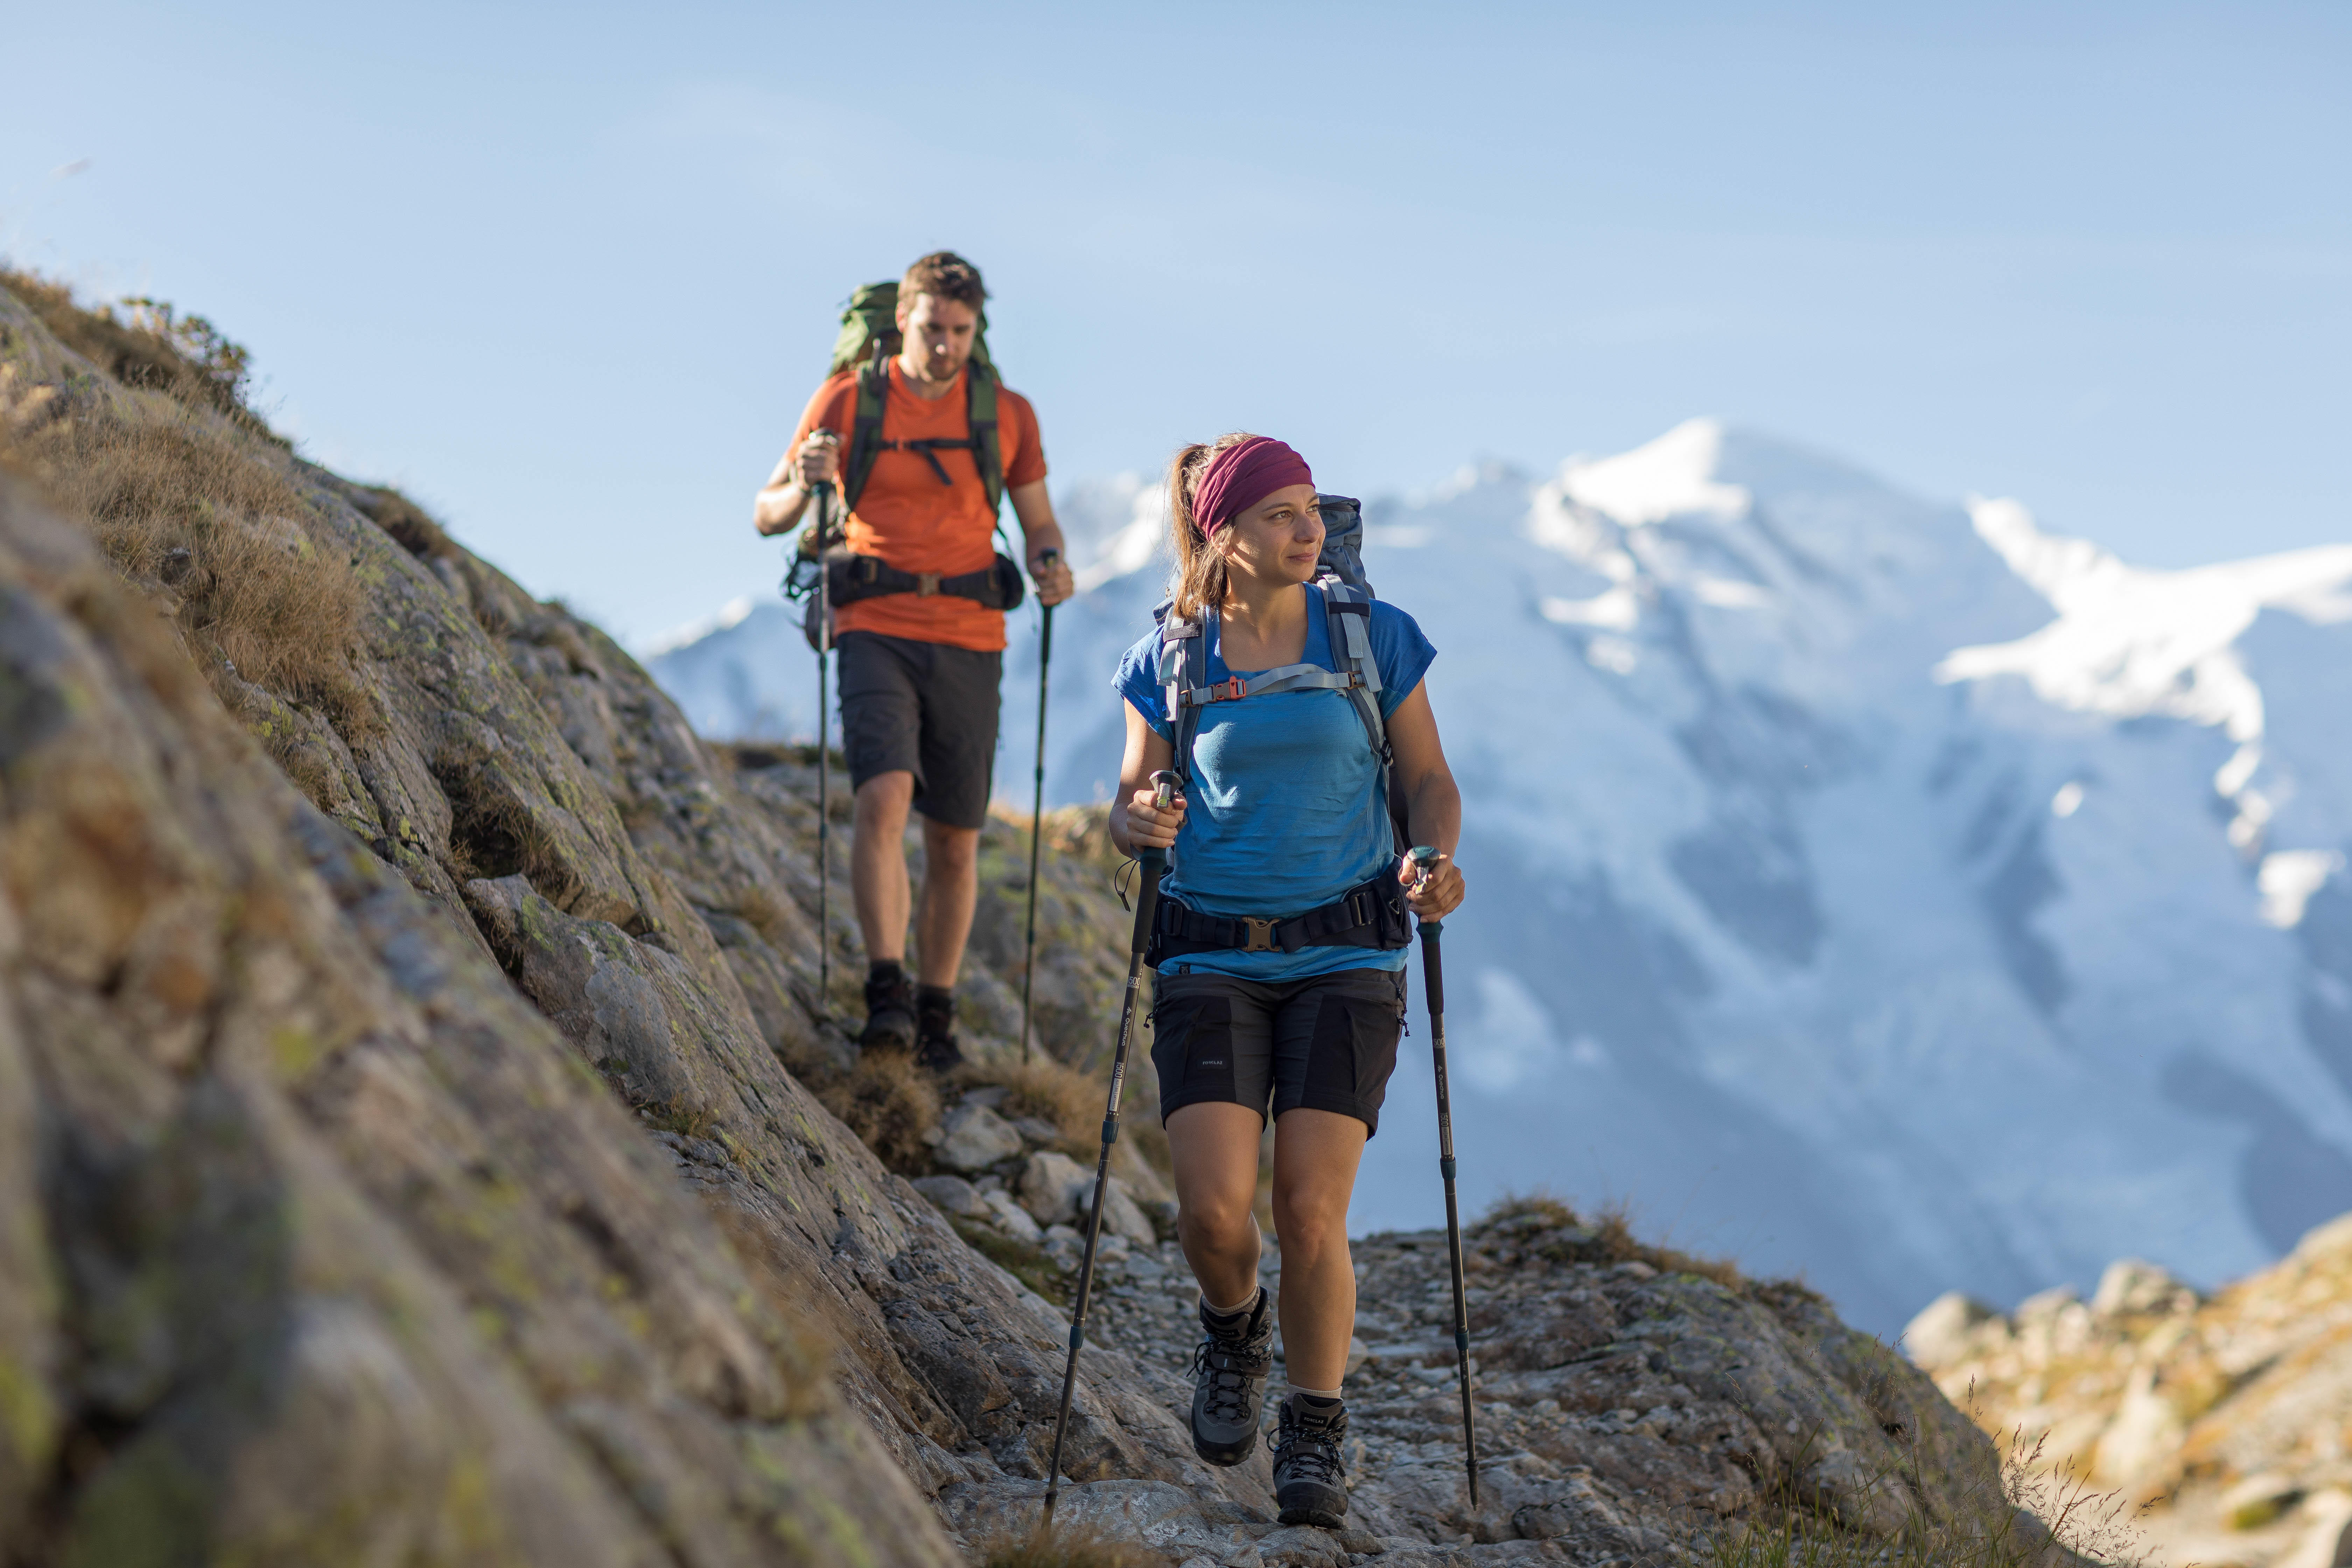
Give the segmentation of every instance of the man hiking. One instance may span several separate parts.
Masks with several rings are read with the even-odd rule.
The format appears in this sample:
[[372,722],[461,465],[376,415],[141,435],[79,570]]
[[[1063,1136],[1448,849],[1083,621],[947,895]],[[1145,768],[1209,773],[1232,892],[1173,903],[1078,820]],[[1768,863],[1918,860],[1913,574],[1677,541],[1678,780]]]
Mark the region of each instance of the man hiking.
[[[878,427],[857,432],[861,371],[854,364],[830,376],[809,401],[787,452],[755,500],[754,523],[763,536],[797,527],[817,485],[845,479],[847,568],[846,591],[835,594],[843,743],[856,796],[851,889],[869,963],[862,1047],[913,1050],[923,1067],[942,1072],[959,1063],[952,994],[974,914],[977,845],[991,793],[1005,616],[983,586],[995,562],[992,479],[1010,500],[1024,536],[1026,565],[1043,604],[1058,604],[1074,591],[1045,485],[1046,466],[1033,407],[974,359],[987,296],[979,269],[950,251],[916,260],[899,283],[895,309],[900,352],[870,373],[876,389],[886,374]],[[920,974],[909,977],[904,964],[911,896],[903,841],[909,809],[921,816],[926,872],[915,928]],[[973,413],[975,399],[992,390],[993,429]]]
[[[1179,1198],[1178,1236],[1202,1291],[1191,1429],[1197,1454],[1213,1465],[1239,1465],[1257,1444],[1277,1313],[1290,1391],[1280,1409],[1273,1473],[1281,1521],[1339,1528],[1346,1518],[1343,1382],[1356,1296],[1345,1224],[1360,1159],[1376,1126],[1403,1025],[1407,911],[1433,921],[1460,905],[1465,886],[1452,860],[1462,812],[1423,680],[1435,651],[1404,611],[1318,579],[1326,532],[1308,465],[1288,446],[1264,437],[1231,435],[1179,451],[1168,479],[1177,581],[1162,622],[1127,651],[1115,681],[1126,707],[1126,748],[1109,832],[1122,849],[1173,847],[1147,956],[1155,970],[1152,1053]],[[1276,1130],[1272,1204],[1282,1257],[1278,1303],[1258,1285],[1260,1236],[1254,1215],[1261,1136],[1270,1110]],[[1424,871],[1396,853],[1390,789],[1415,842],[1436,847]],[[1161,807],[1150,780],[1161,769],[1182,774],[1187,796]]]

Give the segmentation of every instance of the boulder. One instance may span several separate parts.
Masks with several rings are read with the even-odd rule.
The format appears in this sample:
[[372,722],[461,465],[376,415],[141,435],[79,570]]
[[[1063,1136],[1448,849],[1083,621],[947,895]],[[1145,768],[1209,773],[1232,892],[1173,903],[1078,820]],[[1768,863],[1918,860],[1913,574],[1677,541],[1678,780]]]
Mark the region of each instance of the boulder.
[[2198,1302],[2197,1292],[2161,1267],[2135,1258],[2112,1261],[2104,1271],[2090,1305],[2094,1314],[2103,1318],[2125,1314],[2145,1314],[2192,1310]]
[[1900,1345],[1916,1365],[1933,1370],[1955,1363],[1967,1355],[1973,1330],[1997,1315],[1993,1309],[1956,1290],[1943,1294],[1915,1316],[1901,1335]]
[[1040,1224],[1046,1226],[1068,1223],[1078,1211],[1082,1192],[1091,1182],[1091,1174],[1067,1156],[1055,1152],[1043,1151],[1032,1154],[1020,1177],[1019,1189],[1021,1203]]
[[[1148,1248],[1156,1246],[1158,1238],[1152,1223],[1129,1193],[1121,1178],[1111,1177],[1107,1184],[1104,1215],[1105,1232],[1118,1235],[1137,1246]],[[1091,1189],[1082,1185],[1076,1194],[1077,1217],[1081,1225],[1091,1205]]]
[[990,1108],[966,1101],[949,1113],[941,1125],[944,1135],[934,1153],[939,1163],[956,1172],[977,1173],[1022,1152],[1024,1145],[1020,1133]]

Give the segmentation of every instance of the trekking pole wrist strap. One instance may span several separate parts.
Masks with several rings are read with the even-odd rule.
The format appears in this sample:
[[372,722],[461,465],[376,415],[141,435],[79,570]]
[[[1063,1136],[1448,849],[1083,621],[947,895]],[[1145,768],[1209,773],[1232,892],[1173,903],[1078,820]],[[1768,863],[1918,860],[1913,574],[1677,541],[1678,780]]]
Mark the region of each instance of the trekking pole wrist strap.
[[1402,888],[1391,876],[1381,875],[1357,886],[1340,899],[1297,915],[1281,919],[1217,916],[1200,911],[1166,894],[1161,894],[1147,960],[1154,968],[1162,961],[1204,952],[1223,951],[1297,952],[1309,947],[1348,946],[1386,951],[1407,947],[1411,931]]

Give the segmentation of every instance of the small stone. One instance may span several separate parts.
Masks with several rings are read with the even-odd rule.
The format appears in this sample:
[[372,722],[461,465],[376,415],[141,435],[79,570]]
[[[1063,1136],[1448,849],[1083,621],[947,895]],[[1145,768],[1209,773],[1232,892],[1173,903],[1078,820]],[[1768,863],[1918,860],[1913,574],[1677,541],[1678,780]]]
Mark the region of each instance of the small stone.
[[971,1089],[963,1096],[960,1104],[976,1106],[994,1110],[1000,1107],[1010,1093],[1008,1086],[999,1084],[984,1086]]
[[1050,1121],[1037,1116],[1024,1116],[1013,1119],[1011,1123],[1025,1141],[1034,1145],[1053,1145],[1064,1142],[1066,1135],[1060,1127]]
[[1004,1190],[1000,1186],[978,1194],[989,1221],[1015,1239],[1034,1245],[1042,1239],[1043,1232],[1034,1218]]
[[920,1177],[912,1183],[916,1189],[943,1212],[952,1216],[965,1218],[982,1218],[988,1214],[987,1205],[971,1184],[958,1176],[943,1176]]
[[2299,1499],[2301,1489],[2286,1477],[2270,1472],[2248,1477],[2224,1490],[2221,1500],[2221,1510],[2225,1521],[2232,1530],[2248,1531],[2259,1529],[2273,1522]]
[[945,1135],[935,1153],[939,1163],[957,1172],[976,1173],[1021,1152],[1024,1146],[1019,1133],[992,1110],[966,1100],[950,1113],[942,1124]]

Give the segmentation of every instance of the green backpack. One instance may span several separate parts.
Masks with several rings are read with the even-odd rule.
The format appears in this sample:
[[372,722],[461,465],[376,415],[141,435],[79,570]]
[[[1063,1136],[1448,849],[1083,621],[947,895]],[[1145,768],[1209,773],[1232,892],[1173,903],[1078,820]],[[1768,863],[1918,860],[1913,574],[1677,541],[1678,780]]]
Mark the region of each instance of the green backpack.
[[843,313],[828,374],[856,369],[857,401],[841,480],[845,506],[853,510],[881,451],[907,449],[922,455],[942,485],[953,482],[936,453],[945,448],[971,450],[992,513],[1001,509],[1003,477],[997,410],[1000,379],[986,345],[986,316],[982,310],[966,379],[968,437],[961,439],[936,438],[899,442],[884,440],[881,431],[888,385],[888,363],[903,345],[896,321],[898,283],[888,281],[863,285],[853,293]]

